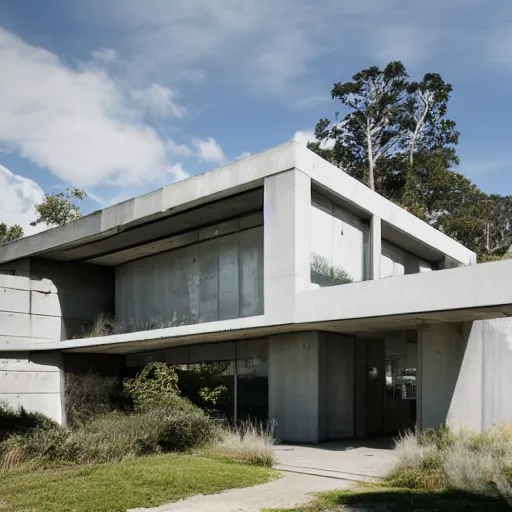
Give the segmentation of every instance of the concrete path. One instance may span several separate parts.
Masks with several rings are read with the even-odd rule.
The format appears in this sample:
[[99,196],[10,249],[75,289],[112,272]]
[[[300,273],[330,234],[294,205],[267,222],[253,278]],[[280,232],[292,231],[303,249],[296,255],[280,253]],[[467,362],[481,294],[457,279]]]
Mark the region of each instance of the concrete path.
[[287,508],[306,504],[313,499],[312,493],[337,489],[346,489],[358,481],[373,481],[385,475],[392,467],[395,461],[395,456],[388,443],[378,440],[367,442],[351,442],[328,443],[313,446],[287,445],[277,445],[274,449],[276,457],[276,469],[282,471],[282,478],[263,484],[247,488],[229,490],[215,495],[199,495],[174,503],[151,509],[134,509],[128,512],[258,512],[266,508]]
[[306,504],[314,498],[310,493],[319,492],[336,489],[343,489],[349,487],[353,483],[344,480],[291,473],[283,473],[282,478],[263,484],[247,488],[235,489],[212,495],[199,495],[174,503],[151,509],[133,509],[127,512],[232,512],[258,512],[262,509],[269,508],[287,508]]
[[368,441],[351,441],[327,443],[316,445],[277,445],[274,449],[276,457],[276,463],[275,468],[282,471],[292,471],[297,473],[359,481],[373,481],[385,476],[393,467],[396,461],[395,452],[391,450],[390,443],[384,440],[377,439]]

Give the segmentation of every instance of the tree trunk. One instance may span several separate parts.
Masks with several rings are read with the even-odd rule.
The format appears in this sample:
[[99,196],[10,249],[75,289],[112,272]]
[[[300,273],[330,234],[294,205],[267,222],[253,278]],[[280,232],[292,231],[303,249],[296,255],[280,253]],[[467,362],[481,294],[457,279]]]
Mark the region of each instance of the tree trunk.
[[368,120],[367,125],[367,148],[369,167],[369,186],[371,190],[375,191],[374,168],[373,150],[371,133],[370,124]]

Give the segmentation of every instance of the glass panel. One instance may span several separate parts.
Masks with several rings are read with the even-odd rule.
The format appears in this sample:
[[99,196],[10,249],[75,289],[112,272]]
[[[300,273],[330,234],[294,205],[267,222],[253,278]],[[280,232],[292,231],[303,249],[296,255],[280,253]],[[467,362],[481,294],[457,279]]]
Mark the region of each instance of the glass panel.
[[359,218],[335,204],[326,197],[313,193],[312,197],[311,218],[311,282],[321,287],[338,285],[361,281],[366,278],[365,265],[366,258],[365,253],[367,245],[368,231],[368,226]]
[[433,269],[431,263],[427,262],[408,252],[382,239],[381,264],[381,278],[394,277],[422,272],[430,271]]

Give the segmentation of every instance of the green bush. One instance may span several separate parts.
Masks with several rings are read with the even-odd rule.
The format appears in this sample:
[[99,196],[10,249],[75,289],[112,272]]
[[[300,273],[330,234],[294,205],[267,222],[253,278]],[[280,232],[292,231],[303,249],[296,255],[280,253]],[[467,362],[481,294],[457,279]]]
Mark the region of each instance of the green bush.
[[47,466],[65,464],[101,463],[144,455],[177,451],[185,451],[207,444],[218,435],[218,424],[203,412],[184,399],[178,397],[173,405],[167,405],[142,412],[126,413],[115,411],[96,416],[90,421],[75,428],[55,427],[48,430],[37,429],[24,435],[15,435],[0,444],[0,463],[5,469],[28,464]]
[[42,414],[37,412],[28,412],[22,407],[15,409],[0,400],[0,441],[17,434],[23,434],[38,429],[49,429],[58,425],[54,421]]
[[178,376],[173,368],[165,363],[161,362],[153,362],[147,364],[143,369],[135,378],[128,378],[123,381],[123,385],[126,393],[133,401],[135,410],[142,411],[160,407],[165,404],[179,404]]

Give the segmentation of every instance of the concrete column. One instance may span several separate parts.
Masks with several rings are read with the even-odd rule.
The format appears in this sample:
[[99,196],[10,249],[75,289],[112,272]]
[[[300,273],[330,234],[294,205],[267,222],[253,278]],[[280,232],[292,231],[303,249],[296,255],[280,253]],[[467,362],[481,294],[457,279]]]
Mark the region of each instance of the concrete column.
[[284,441],[293,442],[318,443],[320,439],[319,428],[319,369],[320,341],[318,332],[302,332],[272,336],[269,342],[269,417],[277,422],[277,438]]
[[316,443],[323,441],[354,437],[354,423],[355,343],[353,337],[324,332],[302,332],[271,336],[269,344],[269,417],[277,421],[277,437],[281,440],[291,442]]
[[477,431],[481,430],[483,421],[482,412],[483,360],[482,355],[483,345],[481,321],[469,323],[448,323],[428,324],[421,327],[419,350],[419,361],[421,365],[419,376],[421,378],[419,403],[420,411],[418,416],[421,421],[420,428],[435,428],[446,422],[456,427],[462,427]]
[[295,294],[310,288],[310,237],[311,181],[308,176],[295,169],[266,178],[264,186],[264,311],[267,321],[282,323],[293,322],[295,313]]
[[370,278],[373,280],[380,279],[380,272],[382,244],[381,233],[381,220],[378,216],[373,215],[371,219],[370,230]]

